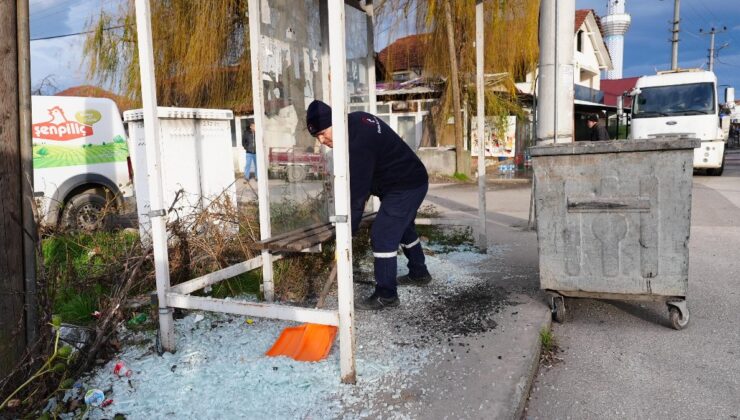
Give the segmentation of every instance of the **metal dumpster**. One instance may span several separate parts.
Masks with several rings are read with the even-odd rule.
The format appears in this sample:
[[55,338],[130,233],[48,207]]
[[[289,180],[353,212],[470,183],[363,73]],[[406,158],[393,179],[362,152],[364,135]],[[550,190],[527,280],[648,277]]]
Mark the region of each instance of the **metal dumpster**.
[[585,142],[530,147],[535,177],[535,204],[539,250],[540,283],[543,290],[547,291],[555,320],[561,322],[565,319],[565,297],[583,297],[607,299],[662,301],[667,303],[673,328],[680,329],[688,325],[689,313],[686,303],[688,277],[691,198],[694,147],[699,146],[700,140],[674,137],[644,140]]

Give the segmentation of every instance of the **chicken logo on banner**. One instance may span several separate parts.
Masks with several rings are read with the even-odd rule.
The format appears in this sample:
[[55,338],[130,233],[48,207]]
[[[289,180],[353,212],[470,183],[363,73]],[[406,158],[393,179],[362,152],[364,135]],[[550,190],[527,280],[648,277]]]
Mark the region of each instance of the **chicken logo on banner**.
[[45,122],[33,124],[32,129],[34,138],[58,141],[67,141],[89,136],[93,136],[93,129],[92,125],[83,124],[77,121],[67,119],[64,112],[58,105],[48,110],[51,119]]

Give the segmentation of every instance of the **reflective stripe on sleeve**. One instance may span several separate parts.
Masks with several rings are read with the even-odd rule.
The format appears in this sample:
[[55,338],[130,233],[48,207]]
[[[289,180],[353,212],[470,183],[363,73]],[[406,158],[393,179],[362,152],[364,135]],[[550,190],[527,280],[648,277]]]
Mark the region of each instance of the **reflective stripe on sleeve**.
[[376,258],[393,258],[397,257],[397,251],[393,251],[395,252],[373,252],[373,256]]
[[420,239],[418,237],[416,240],[409,244],[401,244],[401,247],[404,248],[411,248],[420,243]]

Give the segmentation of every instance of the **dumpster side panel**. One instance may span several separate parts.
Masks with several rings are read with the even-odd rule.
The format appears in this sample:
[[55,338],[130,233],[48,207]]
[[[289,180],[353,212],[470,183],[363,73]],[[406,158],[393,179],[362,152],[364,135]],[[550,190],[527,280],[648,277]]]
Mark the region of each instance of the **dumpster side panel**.
[[689,237],[692,175],[692,149],[535,156],[534,161],[536,184],[535,198],[537,217],[541,287],[549,290],[668,296],[685,296],[688,284],[688,241]]

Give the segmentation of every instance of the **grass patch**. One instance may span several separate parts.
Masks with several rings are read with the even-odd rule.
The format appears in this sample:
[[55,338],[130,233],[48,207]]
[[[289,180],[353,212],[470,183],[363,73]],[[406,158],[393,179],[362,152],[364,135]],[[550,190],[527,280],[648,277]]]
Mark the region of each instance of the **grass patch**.
[[425,237],[430,246],[435,248],[435,251],[447,253],[459,248],[468,246],[471,247],[475,246],[473,235],[473,229],[469,226],[451,226],[429,225],[417,225],[416,230],[420,237]]
[[465,182],[470,182],[471,180],[471,178],[465,174],[456,172],[455,174],[454,172],[453,178],[458,181]]
[[42,250],[46,269],[53,269],[57,275],[57,279],[66,284],[74,282],[75,280],[101,276],[105,274],[107,269],[119,258],[124,256],[126,251],[138,240],[138,233],[121,231],[115,232],[102,232],[58,234],[47,238],[42,241]]
[[212,297],[221,299],[226,297],[244,295],[253,295],[257,296],[260,294],[261,270],[254,270],[223,281],[213,285],[208,295]]
[[100,298],[104,292],[103,288],[96,284],[94,290],[80,293],[73,288],[67,288],[62,290],[55,302],[54,313],[58,314],[62,318],[63,322],[79,325],[86,325],[91,324],[94,320],[91,316],[92,313],[100,308],[99,303]]
[[540,337],[541,347],[540,364],[546,368],[550,368],[555,364],[560,362],[563,359],[557,356],[560,350],[556,339],[550,329],[546,328],[542,328],[539,333]]
[[550,330],[546,328],[540,329],[540,339],[542,347],[544,351],[551,351],[555,348],[556,344],[554,336]]
[[42,240],[43,270],[47,279],[53,283],[52,304],[53,311],[61,316],[63,322],[81,325],[90,325],[96,320],[90,314],[100,309],[101,301],[114,284],[115,273],[122,271],[128,254],[138,240],[138,234],[124,231],[110,232],[101,231],[89,233],[57,233]]

